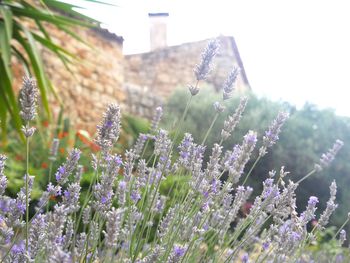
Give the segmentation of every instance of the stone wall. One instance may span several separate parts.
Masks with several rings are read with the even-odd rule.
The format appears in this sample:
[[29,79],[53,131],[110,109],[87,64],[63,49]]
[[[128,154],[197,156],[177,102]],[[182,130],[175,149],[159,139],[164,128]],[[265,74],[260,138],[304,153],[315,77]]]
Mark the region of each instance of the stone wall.
[[[63,105],[65,117],[69,117],[76,129],[85,129],[91,133],[95,133],[96,127],[107,104],[111,102],[115,102],[121,105],[123,111],[150,118],[153,114],[154,108],[162,104],[167,97],[178,87],[184,87],[188,84],[194,84],[193,69],[208,41],[203,41],[174,46],[147,53],[124,56],[122,52],[122,38],[117,36],[102,29],[96,30],[77,28],[76,32],[90,47],[76,40],[53,27],[49,27],[50,36],[59,45],[68,50],[77,57],[78,61],[69,65],[71,73],[58,58],[47,50],[39,47],[42,56],[45,69],[59,96],[60,102],[50,94],[50,104],[55,116]],[[215,61],[215,68],[206,82],[219,90],[227,75],[235,64],[242,68],[237,85],[238,89],[250,89],[234,39],[230,37],[220,37],[221,50]],[[21,78],[23,74],[23,68],[18,62],[14,60],[15,84],[17,91],[21,83]]]
[[[77,28],[75,31],[90,47],[53,27],[49,27],[50,36],[56,43],[69,51],[76,56],[78,60],[69,65],[70,72],[64,65],[60,59],[47,50],[39,47],[43,60],[44,67],[58,94],[64,109],[65,116],[69,117],[74,126],[79,129],[85,129],[93,133],[99,120],[106,106],[110,102],[116,102],[124,106],[126,98],[123,88],[124,78],[122,45],[123,39],[102,29],[97,30],[82,28]],[[16,60],[14,64],[16,81],[14,85],[18,88],[23,71],[22,67]],[[57,115],[60,108],[60,104],[51,94],[49,99],[53,113]]]
[[[177,87],[186,87],[187,84],[194,84],[195,80],[193,72],[194,65],[199,62],[200,56],[207,44],[208,40],[195,42],[165,48],[152,52],[125,56],[124,78],[126,82],[132,83],[139,85],[147,86],[152,93],[158,94],[162,97],[168,97]],[[212,85],[219,90],[227,75],[232,69],[234,65],[240,66],[241,70],[240,76],[238,77],[237,88],[241,90],[251,89],[250,87],[233,37],[227,37],[223,36],[219,38],[220,44],[220,52],[215,59],[214,64],[214,69],[206,81],[207,83]]]
[[126,94],[126,102],[125,108],[129,113],[147,118],[150,120],[153,116],[156,108],[159,106],[163,106],[164,102],[164,99],[156,94],[150,92],[149,88],[145,86],[140,86],[129,83],[124,83],[124,90]]

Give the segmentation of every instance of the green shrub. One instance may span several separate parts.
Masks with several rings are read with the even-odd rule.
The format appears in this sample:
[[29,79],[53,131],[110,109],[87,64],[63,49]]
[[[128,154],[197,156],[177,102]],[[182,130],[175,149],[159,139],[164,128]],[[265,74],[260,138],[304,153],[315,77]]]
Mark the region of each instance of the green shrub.
[[[330,147],[337,138],[341,138],[345,145],[342,151],[334,162],[332,172],[322,171],[304,182],[297,190],[298,196],[297,206],[299,211],[304,208],[310,195],[320,196],[320,210],[324,209],[328,196],[328,186],[331,180],[335,179],[339,184],[339,191],[338,195],[339,207],[331,221],[339,227],[350,208],[350,192],[346,189],[350,182],[350,164],[346,153],[350,152],[350,118],[337,116],[331,109],[320,110],[311,104],[305,104],[303,108],[298,110],[293,106],[285,102],[275,102],[264,98],[260,98],[252,93],[245,94],[237,94],[225,104],[226,110],[220,115],[207,140],[209,150],[214,143],[220,142],[220,133],[227,115],[232,114],[238,105],[241,96],[248,96],[248,101],[244,115],[234,133],[223,145],[225,149],[230,149],[235,144],[239,143],[242,137],[251,127],[254,122],[259,137],[262,138],[269,125],[281,109],[290,112],[290,117],[284,126],[279,141],[259,163],[252,173],[248,183],[256,189],[261,189],[262,181],[266,179],[268,171],[284,166],[290,171],[293,180],[299,180],[305,173],[313,168],[313,160],[317,159],[325,147]],[[222,95],[214,91],[213,87],[205,87],[192,101],[190,111],[187,115],[183,125],[183,130],[192,134],[197,142],[201,142],[204,136],[204,131],[210,124],[215,114],[212,106],[214,102],[220,100]],[[188,90],[177,90],[170,98],[166,106],[167,113],[163,123],[164,127],[172,129],[174,124],[180,118],[185,106],[183,102],[188,95]],[[211,151],[207,151],[205,157],[207,161]]]

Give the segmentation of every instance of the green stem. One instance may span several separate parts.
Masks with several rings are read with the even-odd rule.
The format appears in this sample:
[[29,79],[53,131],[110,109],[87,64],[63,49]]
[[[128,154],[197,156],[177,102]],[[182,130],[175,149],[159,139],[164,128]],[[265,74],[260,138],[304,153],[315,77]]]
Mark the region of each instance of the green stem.
[[169,155],[172,150],[179,135],[180,130],[183,124],[185,118],[190,107],[190,105],[193,97],[192,94],[188,101],[186,105],[185,109],[177,126],[177,128],[175,132],[175,134],[172,145],[171,146],[171,150],[170,148]]
[[[151,173],[149,173],[147,178],[147,182],[143,192],[141,201],[140,202],[140,208],[142,215],[144,212],[145,207],[146,209],[146,201],[148,197],[149,191],[148,193],[150,180]],[[142,221],[141,222],[137,222],[137,224],[131,240],[133,244],[134,236],[135,238],[134,233],[137,233],[137,231],[140,226]],[[152,168],[154,168],[156,160],[156,158],[154,158]]]
[[212,121],[210,126],[205,135],[205,137],[204,137],[202,142],[201,145],[205,145],[204,144],[206,141],[216,121],[219,115],[219,111],[218,113],[217,111]]
[[[230,256],[226,259],[224,263],[229,262],[230,262],[230,261],[236,254],[244,243],[246,243],[249,239],[251,237],[255,234],[256,234],[257,231],[259,231],[260,227],[257,227],[255,230],[250,233],[250,235],[249,235],[242,240],[240,242],[236,247]],[[263,225],[267,222],[270,217],[271,219],[271,215],[269,215],[264,221],[261,225]]]
[[[102,230],[105,222],[106,221],[99,217],[98,216],[97,222],[99,222],[99,226],[98,237],[101,237]],[[92,259],[100,242],[99,238],[97,238],[97,242],[95,242],[92,250],[91,257]]]
[[91,223],[95,221],[96,217],[98,218],[97,212],[96,212],[93,217],[91,222],[90,223],[89,229],[87,235],[87,237],[84,244],[85,248],[85,254],[83,257],[83,251],[81,257],[79,260],[80,263],[87,262],[86,260],[87,258],[89,245],[89,241],[91,230]]
[[[269,250],[266,254],[261,260],[260,263],[265,262],[265,261],[271,253],[273,251],[273,247],[271,246]],[[257,263],[259,263],[260,256],[263,254],[261,252],[256,260]]]
[[[54,162],[50,161],[49,172],[49,174],[48,185],[51,181],[52,173],[52,169],[53,163]],[[49,204],[51,203],[47,202],[46,208],[46,212],[48,212],[49,208]]]
[[314,169],[311,171],[302,178],[295,183],[298,184],[299,184],[310,176],[316,172],[316,170]]
[[[178,213],[179,215],[179,220],[177,217],[173,219],[171,223],[169,229],[171,229],[167,232],[171,233],[164,243],[167,244],[167,249],[164,254],[163,256],[163,260],[166,261],[176,240],[177,235],[181,228],[185,218],[187,217],[190,218],[196,214],[199,210],[201,206],[198,206],[198,196],[195,200],[192,206],[191,210],[189,210],[190,204],[187,202],[191,202],[192,199],[189,198],[189,193],[191,192],[188,192],[186,196],[181,203],[182,206]],[[172,231],[172,230],[176,223],[176,227],[175,231]],[[186,253],[189,250],[187,249]]]
[[[25,183],[26,201],[26,245],[25,243],[26,249],[26,255],[29,256],[29,252],[28,248],[29,242],[29,199],[28,197],[29,193],[28,189],[29,179],[29,139],[30,138],[26,137],[26,178]],[[29,262],[28,258],[26,261]],[[28,123],[27,126],[28,128]]]
[[[148,212],[146,216],[145,215],[145,220],[140,233],[140,237],[138,240],[136,247],[135,254],[133,255],[132,262],[136,262],[135,261],[139,252],[142,238],[146,226],[148,221],[151,220],[152,220],[153,211],[149,211]],[[160,186],[161,178],[160,178],[157,183],[154,194],[152,198],[150,206],[150,210],[152,210],[153,205],[155,200],[156,194],[158,191]],[[151,193],[152,195],[152,190]]]
[[[74,230],[73,237],[71,248],[73,250],[71,251],[72,253],[73,262],[75,262],[75,249],[76,237],[75,232]],[[77,215],[76,211],[75,213],[74,211],[74,221],[72,222],[76,223]]]
[[[301,257],[302,252],[302,248],[303,248],[308,244],[310,240],[310,236],[317,230],[317,225],[315,225],[312,229],[309,235],[306,235],[301,244],[297,250],[295,254],[297,255],[295,259],[294,257],[290,260],[296,260]],[[295,261],[291,261],[289,262],[293,262]]]
[[256,159],[254,163],[247,174],[242,184],[242,186],[244,186],[248,179],[248,178],[257,164],[261,158],[260,154],[257,159],[256,157]]
[[[171,153],[177,139],[179,135],[179,133],[190,106],[192,99],[192,94],[187,103],[184,111],[177,126],[177,128],[175,132],[174,138],[169,151],[166,158],[165,163],[169,160],[170,154]],[[140,248],[140,245],[143,233],[145,229],[144,226],[140,234],[140,238],[139,239],[136,248],[134,256],[133,254],[132,262],[135,262],[138,253]],[[159,190],[161,179],[159,179],[155,188],[155,193],[151,201],[150,207],[152,208],[154,203],[157,191]],[[150,210],[145,217],[145,222],[148,222],[150,218],[152,220],[153,213]],[[162,173],[163,173],[165,169],[165,164],[163,170],[162,168]],[[198,82],[197,80],[196,87],[198,86]]]
[[[229,241],[224,244],[228,244],[224,247],[234,245],[237,240],[242,232],[246,229],[251,225],[255,223],[262,210],[263,212],[265,208],[268,204],[270,200],[271,199],[267,198],[261,203],[261,207],[259,211],[254,215],[250,215],[253,217],[251,218],[247,217],[242,223],[243,224],[237,225],[237,226],[234,231],[233,236]],[[223,256],[224,251],[223,249],[219,255],[219,259],[220,258]],[[223,234],[225,235],[224,236],[228,233],[227,232]],[[245,236],[241,237],[244,238],[244,237]]]
[[[98,176],[98,167],[96,167],[96,172],[95,170],[94,175],[90,182],[86,195],[85,200],[80,210],[79,214],[78,219],[75,223],[76,223],[74,234],[76,237],[82,216],[83,211],[87,205],[89,201],[92,196],[92,192],[91,191],[92,187],[97,180]],[[100,154],[97,159],[100,161]],[[75,246],[75,244],[72,245]]]
[[345,226],[349,221],[349,216],[342,225],[333,236],[332,239],[333,241],[336,237]]
[[150,141],[147,137],[147,140],[142,152],[141,157],[140,155],[140,159],[142,159],[144,155],[149,144],[149,140]]
[[[180,262],[180,263],[184,262],[184,261],[189,254],[189,252],[192,248],[195,242],[196,241],[197,241],[199,237],[198,238],[198,234],[194,237],[193,237],[185,253]],[[198,229],[201,229],[203,225],[206,221],[210,215],[210,213],[207,213],[207,214],[202,221],[203,222],[200,222]],[[194,226],[192,223],[192,227]]]

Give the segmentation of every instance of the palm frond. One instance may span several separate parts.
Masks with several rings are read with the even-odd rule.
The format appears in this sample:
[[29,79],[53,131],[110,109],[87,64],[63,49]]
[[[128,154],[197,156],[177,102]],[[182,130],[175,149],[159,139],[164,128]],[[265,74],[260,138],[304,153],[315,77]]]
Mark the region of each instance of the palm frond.
[[[73,28],[77,26],[90,27],[98,27],[100,23],[96,20],[78,12],[82,7],[57,0],[40,0],[39,4],[35,4],[31,1],[25,0],[18,1],[12,0],[4,0],[0,2],[0,70],[1,74],[0,79],[0,115],[2,134],[3,139],[6,138],[6,132],[7,124],[9,119],[20,135],[22,122],[19,116],[19,110],[16,97],[12,85],[13,77],[11,62],[14,56],[22,65],[26,73],[33,75],[37,80],[43,106],[49,119],[51,115],[48,99],[48,94],[53,94],[58,101],[59,97],[52,84],[49,80],[45,71],[40,53],[38,50],[38,44],[47,49],[60,59],[68,71],[70,71],[69,65],[75,62],[79,62],[79,58],[64,48],[55,43],[47,31],[46,24],[52,25],[69,35],[73,38],[89,46],[78,34],[76,34]],[[32,20],[38,28],[34,29],[25,26],[24,20]],[[92,0],[86,0],[86,2],[111,5],[107,2]],[[19,49],[18,44],[23,48]]]

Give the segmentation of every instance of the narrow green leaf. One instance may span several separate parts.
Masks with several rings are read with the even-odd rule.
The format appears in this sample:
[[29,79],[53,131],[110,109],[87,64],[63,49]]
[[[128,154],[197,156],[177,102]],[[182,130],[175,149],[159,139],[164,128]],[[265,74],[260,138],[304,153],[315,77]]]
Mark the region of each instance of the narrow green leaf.
[[[71,63],[73,63],[68,59],[67,55],[71,57],[78,62],[79,61],[81,61],[81,59],[76,56],[65,49],[55,44],[54,43],[51,38],[50,36],[40,21],[36,20],[36,23],[40,31],[44,34],[46,42],[47,41],[51,43],[48,45],[54,45],[54,50],[51,49],[60,59],[67,70],[68,71],[73,75],[73,72],[69,65]],[[56,52],[55,47],[56,47],[64,53],[65,54],[61,54],[61,52]],[[36,34],[34,34],[35,39],[37,40],[38,35]],[[56,97],[57,93],[55,96]]]
[[35,40],[39,42],[44,46],[53,52],[57,55],[64,53],[64,55],[66,55],[70,57],[75,59],[76,57],[75,55],[71,53],[67,50],[55,44],[51,41],[44,38],[34,33],[31,33]]
[[[8,143],[7,142],[7,109],[5,106],[6,102],[5,102],[3,94],[2,95],[0,91],[1,96],[0,97],[0,117],[1,137],[4,144]],[[1,83],[0,86],[1,88]]]
[[61,10],[70,15],[74,17],[93,22],[98,23],[98,21],[81,13],[74,10],[74,8],[77,9],[85,9],[79,6],[57,1],[48,0],[45,0],[46,5],[52,9]]
[[59,29],[67,33],[67,34],[71,36],[75,39],[84,44],[88,47],[90,48],[94,48],[93,47],[92,45],[88,43],[73,31],[64,26],[58,25],[56,25]]
[[0,22],[0,52],[1,58],[5,66],[5,70],[7,75],[12,79],[11,66],[10,68],[11,52],[10,39],[8,39],[7,35],[6,28],[5,24],[1,21]]
[[1,104],[1,108],[5,108],[9,112],[14,124],[16,131],[19,133],[22,140],[24,143],[24,137],[21,131],[22,123],[19,113],[19,109],[16,98],[14,92],[12,88],[11,81],[9,77],[6,73],[5,67],[2,60],[0,60],[0,72],[5,72],[1,75],[0,82],[0,95],[2,99],[3,104]]
[[1,56],[4,62],[6,71],[11,80],[12,79],[11,62],[11,43],[13,28],[13,24],[12,13],[10,9],[6,6],[0,6],[0,12],[2,19],[3,17],[3,23],[1,20],[0,25],[0,50]]
[[104,1],[92,0],[85,0],[83,1],[90,2],[100,4],[107,5],[111,6],[118,7],[118,5],[112,4]]
[[25,2],[22,2],[24,8],[21,8],[17,6],[11,4],[11,8],[13,12],[13,15],[18,16],[22,16],[27,17],[33,19],[37,19],[48,22],[53,23],[51,24],[56,25],[60,24],[61,25],[74,26],[78,25],[86,27],[92,27],[96,26],[91,22],[93,21],[83,21],[78,19],[72,18],[66,16],[50,13],[44,10],[45,9],[40,9],[36,8]]
[[7,38],[10,39],[12,38],[12,27],[13,29],[12,23],[13,25],[12,13],[10,9],[6,6],[0,6],[0,12],[4,20],[6,30]]
[[29,75],[30,71],[30,66],[27,60],[22,54],[16,47],[12,46],[12,49],[14,53],[21,62],[21,63],[24,68],[26,74]]

